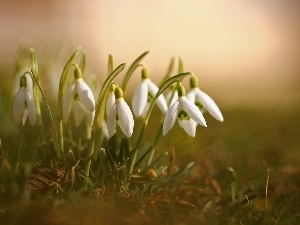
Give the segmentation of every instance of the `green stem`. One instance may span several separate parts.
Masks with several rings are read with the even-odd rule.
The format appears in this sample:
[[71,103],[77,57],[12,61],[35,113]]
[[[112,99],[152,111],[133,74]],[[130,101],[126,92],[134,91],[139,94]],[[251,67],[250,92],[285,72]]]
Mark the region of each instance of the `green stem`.
[[132,156],[129,168],[128,174],[131,175],[133,171],[137,156],[139,147],[141,143],[142,138],[145,131],[145,129],[147,125],[147,121],[144,121],[142,125],[142,126],[139,137],[138,138],[135,149]]
[[163,128],[163,119],[160,124],[158,132],[157,132],[153,142],[151,146],[149,148],[147,152],[149,151],[150,152],[150,156],[148,160],[147,165],[148,167],[151,164],[153,157],[155,153],[155,147],[161,135]]
[[157,143],[159,139],[162,132],[163,126],[163,121],[161,121],[160,124],[160,126],[152,143],[142,157],[136,162],[134,166],[136,167],[138,165],[142,162],[149,153],[151,153],[151,154],[148,160],[147,165],[151,164],[155,151],[154,150]]
[[87,190],[88,188],[88,181],[90,172],[91,162],[91,157],[94,152],[95,135],[92,132],[92,135],[90,145],[88,149],[88,150],[87,158],[85,158],[89,160],[87,161],[85,169],[86,181],[84,189]]
[[23,137],[23,128],[24,126],[21,120],[20,129],[19,138],[17,152],[15,166],[14,164],[15,172],[16,172],[18,168],[20,160],[20,154],[21,144]]

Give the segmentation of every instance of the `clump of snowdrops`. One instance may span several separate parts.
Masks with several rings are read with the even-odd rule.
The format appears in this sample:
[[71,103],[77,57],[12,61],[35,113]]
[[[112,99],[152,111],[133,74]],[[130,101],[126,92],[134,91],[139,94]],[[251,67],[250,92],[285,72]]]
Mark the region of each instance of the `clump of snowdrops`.
[[[126,69],[125,63],[115,66],[113,62],[113,57],[109,54],[107,76],[102,85],[98,83],[99,93],[94,93],[85,80],[85,55],[80,47],[70,56],[61,74],[55,110],[48,105],[47,96],[42,87],[35,50],[30,49],[31,63],[31,69],[25,71],[18,82],[20,87],[14,98],[12,111],[14,120],[19,127],[18,146],[13,156],[6,160],[6,170],[14,175],[23,174],[28,183],[31,194],[46,188],[52,187],[56,194],[78,191],[96,191],[101,195],[137,190],[143,193],[152,190],[153,186],[165,185],[171,183],[186,172],[195,163],[191,162],[175,172],[171,173],[165,159],[170,151],[156,152],[156,146],[161,135],[167,135],[177,122],[187,135],[195,137],[199,123],[204,129],[207,125],[204,117],[205,113],[209,114],[219,121],[223,122],[223,116],[215,102],[199,88],[197,77],[191,72],[184,71],[182,61],[179,56],[177,74],[173,76],[174,59],[171,60],[166,73],[158,87],[152,80],[149,71],[141,62],[148,52],[142,54]],[[35,148],[37,153],[33,157],[30,165],[21,159],[24,154],[24,133],[32,130],[39,131],[32,146],[26,146],[26,148]],[[143,139],[153,107],[158,107],[161,113],[161,119],[157,130],[151,131],[154,135],[152,141],[147,141]],[[137,70],[141,70],[141,83],[136,87],[131,100],[127,97],[127,87],[133,74]],[[188,93],[182,83],[182,79],[189,79],[190,85]],[[115,81],[116,76],[124,78],[120,84]],[[43,118],[50,119],[51,125],[44,123]],[[45,110],[41,110],[41,100],[45,103]],[[81,133],[80,138],[75,138],[75,133]],[[49,139],[49,129],[52,133]]]

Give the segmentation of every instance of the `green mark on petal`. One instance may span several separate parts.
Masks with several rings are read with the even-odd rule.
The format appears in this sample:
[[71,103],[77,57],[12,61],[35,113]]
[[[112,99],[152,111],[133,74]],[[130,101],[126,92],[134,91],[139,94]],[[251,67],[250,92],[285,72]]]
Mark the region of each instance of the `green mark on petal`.
[[198,107],[201,112],[201,113],[205,113],[206,111],[205,107],[199,102],[195,102],[194,104]]
[[177,115],[178,119],[183,120],[189,120],[190,118],[190,117],[187,112],[186,112],[182,110],[178,113],[178,117]]
[[74,96],[74,100],[80,99],[79,98],[79,97],[78,93],[75,93]]

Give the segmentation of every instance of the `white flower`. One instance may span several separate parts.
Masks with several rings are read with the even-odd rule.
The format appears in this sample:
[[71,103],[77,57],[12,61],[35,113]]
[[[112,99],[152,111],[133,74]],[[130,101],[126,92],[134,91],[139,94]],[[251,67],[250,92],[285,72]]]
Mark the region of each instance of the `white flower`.
[[[134,93],[132,100],[132,105],[133,113],[138,117],[142,117],[143,119],[146,115],[153,100],[159,89],[150,79],[146,68],[143,68],[142,73],[142,81]],[[167,108],[167,103],[162,93],[158,98],[157,97],[156,103],[161,111],[166,114]]]
[[117,87],[115,91],[116,100],[112,106],[108,115],[107,122],[107,127],[109,136],[111,137],[115,134],[116,123],[119,125],[122,131],[127,137],[131,136],[133,132],[134,122],[132,113],[129,107],[125,101],[123,97],[123,93],[121,89],[122,88]]
[[[20,80],[20,88],[19,90],[15,96],[13,104],[13,116],[15,121],[18,125],[22,122],[23,126],[24,125],[26,121],[28,116],[29,116],[29,120],[31,125],[34,126],[36,122],[36,110],[33,96],[32,95],[32,88],[27,89],[27,80],[30,80],[24,75],[23,75]],[[32,81],[31,79],[31,83],[32,85]]]
[[63,103],[63,117],[66,121],[67,120],[69,115],[71,102],[74,100],[73,104],[73,108],[75,120],[76,125],[79,125],[83,118],[86,113],[88,121],[91,125],[93,123],[95,107],[95,101],[94,96],[91,90],[81,77],[81,72],[79,68],[76,68],[74,72],[75,79],[75,83],[69,88],[65,96]]
[[196,132],[196,128],[198,124],[199,124],[206,127],[206,122],[201,112],[198,107],[187,99],[184,92],[185,92],[183,87],[179,85],[179,89],[178,91],[179,97],[177,101],[169,108],[164,119],[163,128],[163,135],[166,135],[169,130],[174,126],[176,119],[178,120],[179,126],[183,128],[188,135],[194,137]]
[[187,94],[187,98],[196,105],[197,105],[199,109],[203,112],[206,110],[208,111],[211,116],[212,116],[217,120],[221,122],[225,121],[224,120],[223,116],[220,110],[212,98],[205,93],[199,89],[198,84],[197,78],[194,76],[192,76],[190,81],[191,91]]
[[107,117],[108,117],[110,110],[115,102],[115,96],[114,92],[116,88],[116,85],[115,84],[111,84],[109,88],[109,91],[106,103],[106,113]]

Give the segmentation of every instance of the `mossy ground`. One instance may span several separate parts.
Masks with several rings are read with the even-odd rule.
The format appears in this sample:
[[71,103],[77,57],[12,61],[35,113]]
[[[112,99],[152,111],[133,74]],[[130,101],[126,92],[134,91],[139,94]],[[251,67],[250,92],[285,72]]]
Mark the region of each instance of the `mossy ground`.
[[[133,188],[131,193],[120,193],[115,196],[102,196],[96,193],[71,193],[67,196],[57,195],[52,190],[33,199],[29,198],[23,202],[15,202],[11,204],[1,204],[0,219],[7,224],[21,224],[24,220],[28,224],[168,224],[298,224],[300,220],[299,208],[300,196],[299,137],[299,112],[296,108],[285,111],[273,108],[257,110],[237,109],[224,112],[225,122],[221,124],[207,116],[208,128],[198,128],[196,139],[188,138],[178,126],[165,137],[161,138],[157,150],[162,151],[174,148],[176,153],[173,168],[175,170],[193,160],[195,164],[191,169],[180,181],[171,185],[154,188],[153,193],[138,194],[138,188]],[[8,145],[3,138],[3,147]]]

